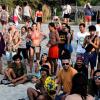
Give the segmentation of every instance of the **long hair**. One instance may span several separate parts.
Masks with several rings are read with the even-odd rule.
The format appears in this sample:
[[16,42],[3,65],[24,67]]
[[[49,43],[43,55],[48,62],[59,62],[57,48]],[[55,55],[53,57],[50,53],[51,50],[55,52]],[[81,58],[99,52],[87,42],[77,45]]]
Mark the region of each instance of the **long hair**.
[[[94,77],[92,80],[92,87],[93,93],[92,94],[93,96],[98,94],[98,88],[95,82]],[[100,70],[96,70],[93,75],[93,78],[96,74],[96,73],[100,72]]]
[[[4,48],[5,48],[5,42],[2,33],[0,32],[0,37],[1,37],[1,40],[0,40],[0,52],[2,51],[3,53],[6,53],[4,52]],[[3,50],[3,51],[2,50]]]
[[4,39],[2,33],[0,32],[1,41],[4,42]]
[[81,96],[83,100],[86,100],[87,92],[87,80],[85,76],[81,73],[76,73],[78,74],[75,74],[72,80],[72,85],[71,94],[77,94],[81,95]]

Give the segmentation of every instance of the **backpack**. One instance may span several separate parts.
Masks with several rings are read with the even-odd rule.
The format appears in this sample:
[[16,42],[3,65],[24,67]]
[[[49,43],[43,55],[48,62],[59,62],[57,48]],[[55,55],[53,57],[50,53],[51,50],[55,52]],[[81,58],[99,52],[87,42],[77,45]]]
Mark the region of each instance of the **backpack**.
[[1,20],[3,21],[7,21],[7,12],[3,10],[1,13]]

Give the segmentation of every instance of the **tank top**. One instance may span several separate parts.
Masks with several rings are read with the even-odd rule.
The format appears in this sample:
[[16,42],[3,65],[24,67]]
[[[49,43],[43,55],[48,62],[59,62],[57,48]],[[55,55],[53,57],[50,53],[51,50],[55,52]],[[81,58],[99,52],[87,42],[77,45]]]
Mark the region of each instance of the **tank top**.
[[43,13],[42,15],[42,11],[37,11],[36,14],[37,17],[42,17]]
[[30,7],[29,6],[25,6],[24,9],[23,15],[31,17],[29,16],[31,16],[30,13]]
[[[92,44],[88,44],[85,49],[87,53],[88,52],[92,52],[90,51],[94,48]],[[92,41],[94,44],[94,41],[97,36],[95,36]]]

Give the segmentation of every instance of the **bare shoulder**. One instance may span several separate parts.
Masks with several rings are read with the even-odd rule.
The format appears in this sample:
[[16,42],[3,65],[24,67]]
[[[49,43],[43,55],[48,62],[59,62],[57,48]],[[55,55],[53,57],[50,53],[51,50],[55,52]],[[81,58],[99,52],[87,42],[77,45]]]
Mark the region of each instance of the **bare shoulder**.
[[87,100],[95,100],[93,96],[92,95],[88,95],[87,98]]

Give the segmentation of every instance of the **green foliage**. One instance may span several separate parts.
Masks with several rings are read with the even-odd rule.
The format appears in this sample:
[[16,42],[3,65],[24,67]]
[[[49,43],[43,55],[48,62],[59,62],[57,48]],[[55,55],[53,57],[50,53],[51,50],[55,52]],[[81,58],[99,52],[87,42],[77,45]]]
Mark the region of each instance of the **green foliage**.
[[15,7],[16,4],[20,4],[18,5],[23,6],[23,4],[25,1],[28,2],[31,7],[37,8],[38,4],[40,4],[41,3],[42,5],[42,0],[0,0],[0,4],[4,4],[8,6],[9,7]]
[[83,6],[85,3],[90,2],[91,4],[91,5],[95,6],[99,4],[100,4],[100,0],[76,0],[78,6]]

